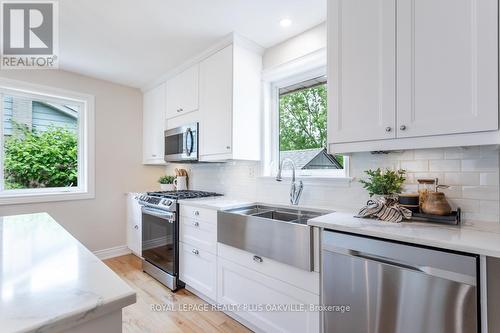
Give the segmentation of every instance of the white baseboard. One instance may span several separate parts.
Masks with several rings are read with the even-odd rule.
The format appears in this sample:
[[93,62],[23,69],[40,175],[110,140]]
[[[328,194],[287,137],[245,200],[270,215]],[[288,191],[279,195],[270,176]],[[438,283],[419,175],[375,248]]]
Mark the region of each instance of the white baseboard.
[[131,253],[131,250],[125,245],[121,245],[123,246],[118,246],[111,248],[100,250],[95,251],[93,252],[99,259],[103,260],[120,256],[126,255]]

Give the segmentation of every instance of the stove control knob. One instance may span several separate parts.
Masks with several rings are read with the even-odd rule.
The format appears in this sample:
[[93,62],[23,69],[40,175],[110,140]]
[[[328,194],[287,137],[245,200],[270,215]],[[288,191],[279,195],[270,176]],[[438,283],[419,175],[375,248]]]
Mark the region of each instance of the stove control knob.
[[172,200],[167,200],[167,204],[165,205],[170,206],[171,206],[173,202]]

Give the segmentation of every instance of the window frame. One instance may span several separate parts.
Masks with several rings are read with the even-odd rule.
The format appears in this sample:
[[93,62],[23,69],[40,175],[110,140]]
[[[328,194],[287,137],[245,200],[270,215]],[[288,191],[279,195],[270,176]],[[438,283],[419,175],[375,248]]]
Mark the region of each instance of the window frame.
[[[264,127],[268,133],[266,141],[271,149],[267,152],[265,160],[264,174],[268,176],[275,175],[278,171],[280,158],[279,157],[280,152],[279,143],[279,115],[280,89],[284,88],[306,81],[314,79],[319,77],[326,76],[326,66],[320,66],[315,68],[297,72],[289,71],[293,74],[290,74],[268,83],[269,93],[268,99],[270,103],[269,112],[269,125]],[[317,178],[342,179],[349,178],[349,157],[344,155],[344,169],[338,169],[301,170],[296,170],[296,177],[315,179]],[[292,170],[283,170],[281,174],[285,177],[292,177]]]
[[[95,149],[94,145],[95,139],[95,100],[94,96],[51,87],[7,79],[0,78],[0,97],[2,101],[0,105],[0,140],[2,148],[0,152],[0,205],[11,204],[21,204],[43,202],[90,199],[95,198]],[[3,96],[10,94],[16,96],[60,104],[69,102],[80,107],[78,114],[78,185],[74,187],[19,189],[4,190],[4,170],[3,166],[4,160],[4,128],[3,124],[4,114]]]

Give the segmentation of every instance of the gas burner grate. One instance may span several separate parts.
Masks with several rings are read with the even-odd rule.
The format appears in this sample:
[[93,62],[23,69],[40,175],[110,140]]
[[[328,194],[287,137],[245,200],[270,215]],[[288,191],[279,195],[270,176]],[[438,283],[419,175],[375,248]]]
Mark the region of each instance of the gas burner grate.
[[146,193],[150,196],[158,197],[162,198],[179,199],[177,200],[184,199],[201,198],[208,197],[221,196],[223,195],[218,193],[212,192],[199,191],[191,190],[187,190],[183,191],[166,191],[150,192]]

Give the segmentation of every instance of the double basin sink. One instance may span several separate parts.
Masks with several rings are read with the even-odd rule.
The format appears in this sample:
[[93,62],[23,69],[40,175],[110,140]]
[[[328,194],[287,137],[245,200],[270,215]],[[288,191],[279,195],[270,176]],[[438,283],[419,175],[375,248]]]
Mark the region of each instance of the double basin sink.
[[273,206],[261,204],[247,206],[218,212],[218,242],[247,251],[254,254],[254,260],[260,263],[264,261],[262,257],[268,258],[309,271],[313,271],[313,235],[312,228],[306,224],[308,220],[331,212],[332,211],[301,209],[297,208]]

